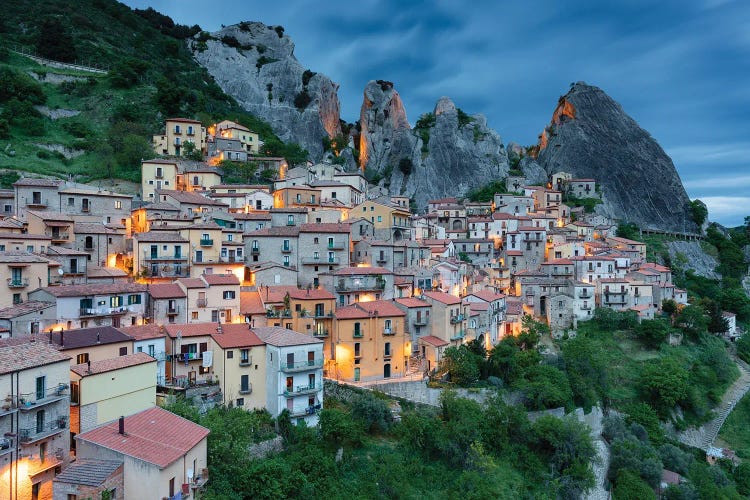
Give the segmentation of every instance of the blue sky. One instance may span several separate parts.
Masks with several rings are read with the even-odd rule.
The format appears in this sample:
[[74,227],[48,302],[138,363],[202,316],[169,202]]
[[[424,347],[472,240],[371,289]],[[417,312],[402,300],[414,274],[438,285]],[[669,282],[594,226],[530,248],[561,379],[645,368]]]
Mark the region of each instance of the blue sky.
[[283,26],[296,45],[295,55],[305,67],[324,73],[339,83],[343,120],[357,120],[364,86],[371,79],[391,80],[401,95],[411,122],[432,109],[439,96],[447,95],[467,113],[483,113],[506,142],[533,143],[550,118],[558,97],[566,92],[571,82],[582,80],[604,89],[670,153],[691,198],[701,198],[709,205],[711,219],[727,225],[739,225],[750,210],[750,2],[744,0],[623,1],[619,2],[542,0],[536,2],[363,0],[314,2],[309,0],[261,1],[225,0],[214,3],[194,0],[126,0],[127,5],[140,8],[150,6],[183,24],[198,24],[209,32],[247,19]]

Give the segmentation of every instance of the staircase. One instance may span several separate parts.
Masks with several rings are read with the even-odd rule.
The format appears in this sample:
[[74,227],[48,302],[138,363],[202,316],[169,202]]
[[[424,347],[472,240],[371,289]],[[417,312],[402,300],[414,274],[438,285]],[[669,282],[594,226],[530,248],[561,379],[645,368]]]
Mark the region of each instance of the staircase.
[[413,375],[419,373],[424,373],[426,370],[426,362],[420,353],[410,355],[408,366],[407,375]]

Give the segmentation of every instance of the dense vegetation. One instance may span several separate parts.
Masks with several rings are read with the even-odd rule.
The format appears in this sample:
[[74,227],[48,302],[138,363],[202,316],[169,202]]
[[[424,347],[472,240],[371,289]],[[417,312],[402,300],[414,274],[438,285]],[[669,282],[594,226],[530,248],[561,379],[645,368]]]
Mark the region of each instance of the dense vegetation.
[[285,452],[260,460],[249,459],[246,448],[270,430],[270,417],[263,413],[248,413],[240,409],[215,409],[202,416],[186,405],[178,403],[168,408],[211,429],[208,446],[210,469],[207,498],[344,498],[354,493],[357,498],[575,498],[593,485],[593,475],[589,465],[596,454],[587,428],[571,418],[562,419],[546,416],[530,422],[522,409],[506,405],[500,398],[493,398],[482,405],[447,392],[442,396],[440,409],[403,406],[401,422],[394,422],[387,402],[369,393],[355,394],[348,404],[328,396],[317,429],[291,425],[286,413],[279,417],[277,427],[284,439]]
[[[234,120],[259,133],[264,143],[263,155],[284,156],[292,164],[304,162],[308,154],[295,144],[285,144],[274,135],[269,125],[249,114],[221,90],[208,73],[193,60],[184,40],[199,31],[199,27],[184,27],[151,9],[135,11],[113,0],[87,0],[72,3],[62,0],[39,2],[20,0],[4,12],[0,33],[0,110],[0,166],[52,175],[76,174],[83,181],[106,176],[138,181],[140,160],[153,155],[150,144],[151,135],[161,132],[164,118],[174,116],[193,117],[207,125],[221,119]],[[107,75],[43,67],[10,51],[5,47],[19,47],[55,59],[111,68]],[[78,116],[51,120],[32,107],[43,104],[53,110],[66,109],[81,111]],[[58,145],[68,148],[68,154],[48,150],[45,145]]]

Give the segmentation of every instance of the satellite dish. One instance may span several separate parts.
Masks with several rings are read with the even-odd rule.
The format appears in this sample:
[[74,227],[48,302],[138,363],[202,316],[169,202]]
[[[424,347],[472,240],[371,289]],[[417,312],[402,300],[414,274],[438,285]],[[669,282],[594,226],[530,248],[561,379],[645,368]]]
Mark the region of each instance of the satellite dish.
[[58,268],[58,271],[57,271],[59,275],[63,275],[64,273],[63,269],[62,268]]

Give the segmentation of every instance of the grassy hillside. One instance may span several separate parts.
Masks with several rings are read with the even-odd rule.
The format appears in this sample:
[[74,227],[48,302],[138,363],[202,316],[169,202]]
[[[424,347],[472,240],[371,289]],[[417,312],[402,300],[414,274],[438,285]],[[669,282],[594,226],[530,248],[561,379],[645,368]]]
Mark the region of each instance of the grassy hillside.
[[[83,181],[106,177],[138,180],[140,159],[151,156],[150,135],[160,132],[165,116],[194,117],[207,124],[219,119],[233,119],[258,132],[267,145],[264,154],[286,156],[293,164],[304,160],[306,155],[298,146],[285,144],[278,140],[267,124],[247,113],[219,88],[208,73],[193,60],[186,46],[186,38],[198,32],[201,28],[176,25],[170,19],[151,10],[138,12],[111,0],[83,0],[75,2],[52,0],[37,2],[20,0],[8,6],[0,23],[0,68],[3,83],[0,87],[0,169],[12,169],[59,176],[73,174]],[[52,59],[108,67],[109,75],[103,75],[44,67],[9,50],[21,48]],[[72,110],[81,112],[77,116],[51,119],[33,106],[45,106],[53,110]],[[49,150],[45,145],[67,150],[63,153]]]

